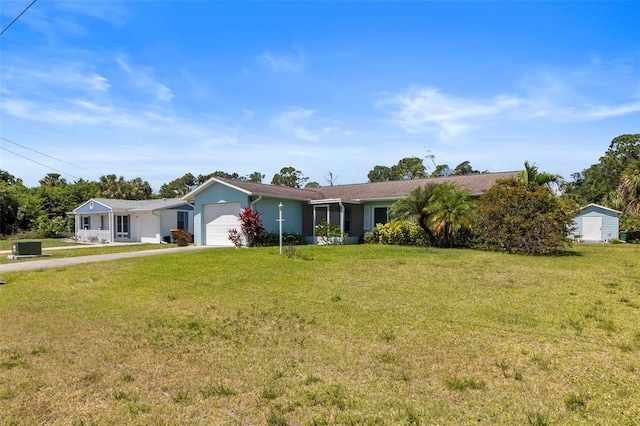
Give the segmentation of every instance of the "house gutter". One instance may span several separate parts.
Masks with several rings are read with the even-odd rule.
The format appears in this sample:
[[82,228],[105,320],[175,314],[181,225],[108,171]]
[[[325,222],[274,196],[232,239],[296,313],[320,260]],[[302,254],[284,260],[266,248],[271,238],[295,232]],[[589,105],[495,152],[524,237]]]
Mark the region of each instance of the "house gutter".
[[250,203],[251,210],[255,210],[254,207],[254,205],[258,203],[263,197],[262,195],[259,195],[257,199],[256,199]]

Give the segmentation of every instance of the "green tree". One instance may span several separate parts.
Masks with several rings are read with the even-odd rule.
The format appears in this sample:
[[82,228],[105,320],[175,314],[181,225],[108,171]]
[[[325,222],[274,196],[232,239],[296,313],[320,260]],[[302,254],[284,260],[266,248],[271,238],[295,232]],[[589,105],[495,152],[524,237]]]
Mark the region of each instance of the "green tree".
[[451,175],[453,173],[452,171],[447,164],[440,164],[442,165],[437,165],[434,170],[431,174],[430,177],[442,177]]
[[619,187],[623,171],[632,163],[640,159],[640,134],[624,134],[613,139],[604,155],[600,157],[599,162],[579,172],[572,174],[572,181],[564,183],[561,188],[565,198],[570,198],[583,205],[590,203],[604,204],[613,207],[610,203],[611,199],[610,194]]
[[405,180],[418,179],[427,177],[427,170],[423,163],[423,160],[417,157],[405,157],[398,162],[397,164],[390,167],[378,165],[373,168],[367,175],[370,182],[381,182],[393,180]]
[[536,186],[546,186],[550,188],[553,185],[560,185],[563,179],[561,175],[538,171],[537,165],[533,165],[526,161],[524,162],[525,169],[521,171],[518,176],[520,181],[528,188],[530,189]]
[[463,162],[457,165],[453,171],[452,175],[457,176],[472,175],[479,174],[483,173],[478,170],[474,169],[473,168],[468,160]]
[[7,184],[12,185],[13,185],[19,182],[22,183],[22,181],[14,176],[8,172],[4,170],[0,169],[0,181],[6,182]]
[[272,179],[271,184],[286,187],[297,188],[301,188],[304,183],[309,179],[303,176],[301,171],[297,170],[293,167],[283,167],[280,172],[275,174]]
[[426,220],[429,227],[436,236],[441,240],[441,244],[445,247],[463,246],[468,245],[470,236],[471,219],[475,208],[475,204],[472,200],[470,191],[462,189],[453,183],[444,183],[433,186],[433,195],[427,208],[429,212],[429,214]]
[[150,184],[139,177],[128,181],[121,176],[119,178],[113,174],[101,176],[98,183],[99,189],[99,196],[103,198],[135,200],[142,200],[152,198],[152,190]]
[[307,182],[304,187],[305,188],[310,189],[315,188],[319,188],[320,186],[321,185],[317,182],[313,181],[309,182]]
[[256,183],[262,183],[262,182],[265,177],[265,175],[257,171],[252,173],[248,176],[248,181]]
[[16,192],[11,184],[4,180],[0,180],[0,233],[4,235],[12,234],[17,223],[19,205],[19,201]]
[[427,177],[427,171],[422,159],[417,157],[406,157],[402,159],[395,165],[391,167],[391,175],[390,180],[407,180],[418,179]]
[[391,168],[386,166],[376,165],[367,175],[369,182],[383,182],[391,180]]
[[545,255],[553,254],[570,242],[568,238],[573,220],[573,209],[554,194],[547,185],[527,185],[520,179],[500,180],[480,197],[478,211],[475,217],[473,229],[478,248],[524,254]]
[[612,192],[609,198],[613,207],[620,209],[633,216],[640,218],[640,160],[636,160],[636,161],[629,163],[626,169],[622,172],[619,180],[619,184],[616,191]]
[[55,187],[67,185],[67,183],[66,179],[62,178],[60,174],[56,173],[48,173],[44,178],[39,181],[40,185],[40,186]]
[[423,229],[429,238],[430,242],[434,242],[434,236],[429,225],[429,217],[431,213],[430,207],[434,195],[435,185],[427,185],[423,187],[419,187],[412,191],[405,197],[395,202],[392,206],[390,212],[390,216],[395,219],[407,220],[412,219]]
[[185,175],[168,183],[163,184],[160,188],[159,193],[160,198],[174,198],[183,196],[187,194],[197,187],[197,183],[196,179],[194,175],[190,173],[186,173]]

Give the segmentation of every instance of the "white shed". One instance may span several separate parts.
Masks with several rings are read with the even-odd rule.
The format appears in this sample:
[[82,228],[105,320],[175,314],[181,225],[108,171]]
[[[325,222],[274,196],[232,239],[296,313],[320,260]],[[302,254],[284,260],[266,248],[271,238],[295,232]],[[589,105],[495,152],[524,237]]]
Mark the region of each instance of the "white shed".
[[596,204],[590,204],[581,208],[579,213],[574,218],[575,229],[573,233],[575,239],[581,242],[607,242],[619,238],[619,216],[622,212]]

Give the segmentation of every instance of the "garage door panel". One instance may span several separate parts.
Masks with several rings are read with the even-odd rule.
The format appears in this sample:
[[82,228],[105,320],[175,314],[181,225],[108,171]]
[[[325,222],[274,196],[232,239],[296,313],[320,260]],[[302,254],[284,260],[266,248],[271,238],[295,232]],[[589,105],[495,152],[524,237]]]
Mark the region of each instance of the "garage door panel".
[[229,231],[232,229],[240,230],[240,223],[239,219],[240,207],[240,203],[226,203],[224,204],[214,204],[205,206],[204,210],[205,228],[206,232],[205,237],[205,245],[226,246],[231,247],[235,245],[229,239]]

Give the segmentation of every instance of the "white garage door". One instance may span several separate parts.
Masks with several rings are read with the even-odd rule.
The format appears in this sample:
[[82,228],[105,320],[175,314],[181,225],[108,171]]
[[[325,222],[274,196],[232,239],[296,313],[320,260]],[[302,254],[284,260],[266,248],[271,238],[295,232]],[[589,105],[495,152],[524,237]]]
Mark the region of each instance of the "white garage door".
[[239,214],[241,209],[239,203],[226,203],[224,204],[216,204],[206,205],[204,209],[204,219],[206,230],[205,245],[222,246],[226,246],[233,247],[234,245],[229,239],[229,229],[240,229]]

